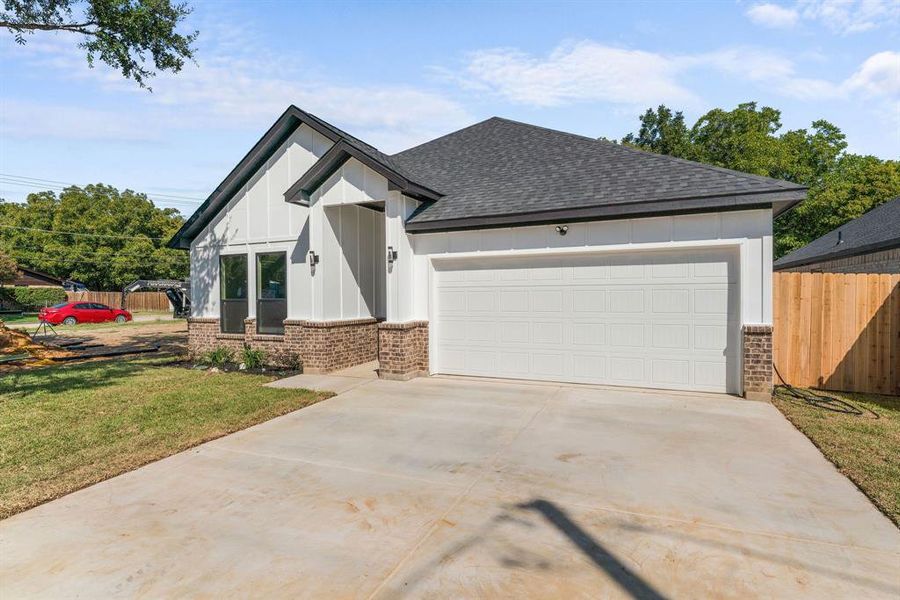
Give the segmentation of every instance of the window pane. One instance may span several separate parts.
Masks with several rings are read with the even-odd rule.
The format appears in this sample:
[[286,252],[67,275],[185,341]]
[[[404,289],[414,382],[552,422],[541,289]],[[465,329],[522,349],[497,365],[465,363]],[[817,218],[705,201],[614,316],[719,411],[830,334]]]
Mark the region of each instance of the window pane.
[[221,316],[220,320],[221,330],[227,333],[244,333],[244,322],[248,314],[247,291],[248,284],[247,273],[247,255],[220,256]]
[[265,253],[256,255],[257,265],[257,329],[259,333],[274,334],[282,334],[284,330],[283,322],[287,316],[286,312],[287,306],[286,253]]
[[259,298],[264,299],[286,299],[286,257],[285,253],[279,253],[275,254],[257,254],[257,269]]
[[246,255],[221,256],[222,299],[247,299],[247,259]]

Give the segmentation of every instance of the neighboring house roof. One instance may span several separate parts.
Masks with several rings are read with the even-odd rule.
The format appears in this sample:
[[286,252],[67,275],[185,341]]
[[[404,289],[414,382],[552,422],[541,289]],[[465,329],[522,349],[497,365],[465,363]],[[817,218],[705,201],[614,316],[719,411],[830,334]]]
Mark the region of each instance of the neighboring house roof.
[[61,286],[63,282],[58,278],[52,276],[30,268],[19,265],[18,269],[19,273],[16,279],[9,285],[18,286]]
[[170,241],[170,246],[184,248],[301,123],[306,123],[336,143],[284,194],[287,201],[307,204],[310,194],[352,156],[388,178],[389,186],[424,202],[407,221],[407,231],[417,232],[578,220],[741,209],[772,206],[777,215],[805,198],[806,188],[799,185],[633,149],[626,146],[495,117],[399,153],[388,155],[292,105]]
[[796,267],[847,257],[900,247],[900,197],[897,197],[844,224],[804,246],[778,259],[774,264],[775,270]]

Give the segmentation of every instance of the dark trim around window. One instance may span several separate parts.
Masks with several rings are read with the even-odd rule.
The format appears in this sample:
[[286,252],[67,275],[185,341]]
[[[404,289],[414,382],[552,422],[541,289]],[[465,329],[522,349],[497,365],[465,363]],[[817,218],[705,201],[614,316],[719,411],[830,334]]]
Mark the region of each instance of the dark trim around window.
[[284,321],[287,317],[287,300],[288,290],[287,267],[287,253],[283,251],[258,253],[255,255],[256,265],[256,326],[258,334],[271,335],[284,335]]
[[244,333],[244,321],[248,315],[248,258],[247,254],[220,255],[219,262],[220,297],[220,330],[224,333]]

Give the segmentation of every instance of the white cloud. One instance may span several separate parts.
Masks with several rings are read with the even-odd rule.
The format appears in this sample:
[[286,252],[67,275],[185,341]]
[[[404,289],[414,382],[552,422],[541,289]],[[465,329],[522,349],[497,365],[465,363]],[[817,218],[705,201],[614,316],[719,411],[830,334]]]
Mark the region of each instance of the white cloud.
[[682,81],[688,73],[719,74],[743,82],[755,83],[786,96],[809,100],[845,98],[852,94],[865,98],[897,92],[898,52],[884,52],[871,56],[850,78],[834,81],[803,76],[792,59],[768,50],[750,47],[725,48],[705,53],[676,55],[617,48],[590,41],[562,44],[542,58],[514,49],[494,49],[473,53],[467,65],[451,78],[465,88],[494,94],[513,102],[537,107],[558,106],[591,101],[600,101],[621,105],[646,107],[660,102],[688,108],[699,100]]
[[[154,92],[150,93],[103,64],[88,69],[82,52],[71,39],[58,36],[30,39],[26,45],[0,48],[0,57],[22,57],[32,68],[56,71],[66,78],[97,86],[112,98],[129,95],[121,108],[69,108],[56,111],[52,126],[41,126],[31,136],[75,138],[87,135],[93,138],[146,139],[137,133],[149,122],[168,129],[253,129],[263,131],[290,103],[312,112],[387,152],[398,151],[468,124],[474,120],[461,105],[437,92],[408,85],[350,85],[332,81],[317,72],[315,67],[294,62],[286,69],[283,58],[271,56],[265,48],[234,43],[232,34],[218,35],[219,27],[213,26],[204,30],[207,42],[198,54],[198,64],[187,63],[179,74],[161,73],[150,81]],[[41,104],[21,101],[3,117],[5,131],[28,136],[30,117],[44,110]]]
[[767,2],[754,5],[744,13],[754,22],[762,26],[774,28],[792,28],[802,19],[811,22],[817,22],[834,32],[846,35],[870,30],[883,26],[895,25],[900,19],[900,3],[896,0],[798,0],[794,6],[790,7]]
[[677,68],[672,59],[656,53],[612,47],[589,41],[560,45],[545,58],[537,58],[514,49],[491,49],[472,53],[465,71],[470,84],[491,90],[513,102],[538,106],[551,106],[580,101],[605,101],[623,103],[647,104],[665,99],[675,102],[689,102],[694,100],[693,94],[675,81]]
[[880,95],[900,97],[900,52],[884,51],[869,57],[851,77],[844,83],[849,90],[860,90],[873,95]]
[[746,11],[747,16],[754,22],[765,27],[776,28],[790,28],[797,24],[799,14],[797,10],[770,3],[756,4]]
[[805,18],[818,21],[833,31],[844,34],[859,33],[883,26],[896,24],[900,19],[900,3],[895,0],[800,0],[799,5]]

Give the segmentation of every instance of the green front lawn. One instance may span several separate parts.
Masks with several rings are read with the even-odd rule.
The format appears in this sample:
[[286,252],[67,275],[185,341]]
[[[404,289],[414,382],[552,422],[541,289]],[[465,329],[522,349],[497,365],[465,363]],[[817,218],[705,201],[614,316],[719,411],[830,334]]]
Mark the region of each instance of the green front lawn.
[[[839,470],[849,478],[896,524],[900,527],[900,397],[868,394],[830,392],[816,392],[845,400],[864,411],[862,416],[840,413],[814,407],[788,396],[783,388],[778,388],[773,402],[797,428],[805,434]],[[877,412],[877,419],[866,410]]]
[[108,361],[46,368],[0,375],[0,519],[12,514],[207,441],[326,399],[331,394],[304,390],[272,389],[261,386],[274,377],[236,373],[214,373],[175,366],[163,358]]

